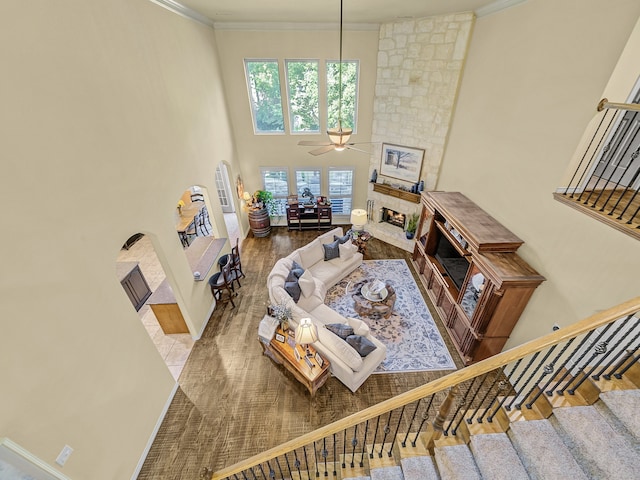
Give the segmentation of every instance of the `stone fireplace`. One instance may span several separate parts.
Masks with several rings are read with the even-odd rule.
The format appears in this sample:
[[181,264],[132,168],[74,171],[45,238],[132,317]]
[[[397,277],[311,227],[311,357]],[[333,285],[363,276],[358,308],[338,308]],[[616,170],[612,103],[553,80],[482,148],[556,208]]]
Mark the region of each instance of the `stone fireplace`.
[[380,220],[381,222],[385,222],[391,225],[404,229],[406,216],[404,213],[398,212],[386,207],[382,207],[381,211]]

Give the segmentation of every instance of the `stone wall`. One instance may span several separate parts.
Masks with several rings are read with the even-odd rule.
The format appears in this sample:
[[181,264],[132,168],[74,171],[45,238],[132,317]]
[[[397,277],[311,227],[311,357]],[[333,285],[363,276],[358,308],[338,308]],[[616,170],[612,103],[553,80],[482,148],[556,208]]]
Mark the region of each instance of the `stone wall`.
[[[385,24],[380,29],[377,73],[372,132],[372,141],[377,142],[370,160],[370,173],[376,168],[379,174],[382,142],[423,149],[425,153],[420,178],[424,181],[426,191],[435,189],[445,147],[469,40],[475,16],[470,12]],[[368,194],[368,199],[373,214],[367,227],[376,237],[412,252],[412,242],[407,241],[399,228],[380,224],[379,211],[383,206],[407,214],[419,210],[419,205],[375,192],[370,184]],[[384,181],[410,188],[411,184],[395,179],[378,175],[378,182]]]

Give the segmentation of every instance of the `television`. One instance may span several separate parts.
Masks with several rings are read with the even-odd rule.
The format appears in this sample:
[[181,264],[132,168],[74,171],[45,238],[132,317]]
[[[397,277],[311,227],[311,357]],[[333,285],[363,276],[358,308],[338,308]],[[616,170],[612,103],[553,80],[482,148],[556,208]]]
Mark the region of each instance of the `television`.
[[470,265],[469,261],[462,255],[455,248],[444,235],[441,235],[438,241],[435,253],[435,257],[444,269],[447,275],[453,282],[457,289],[461,290],[465,278]]

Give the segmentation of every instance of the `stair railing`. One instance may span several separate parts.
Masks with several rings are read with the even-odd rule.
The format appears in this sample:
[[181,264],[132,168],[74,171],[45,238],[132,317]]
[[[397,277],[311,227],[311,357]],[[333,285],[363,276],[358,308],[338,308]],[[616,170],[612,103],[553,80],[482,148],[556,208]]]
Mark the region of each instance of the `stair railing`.
[[466,442],[471,429],[492,424],[507,430],[510,414],[520,414],[537,409],[543,409],[556,399],[579,395],[583,401],[593,403],[597,399],[587,379],[597,382],[622,377],[637,364],[640,344],[640,296],[619,305],[598,313],[576,323],[449,374],[227,467],[212,474],[211,480],[282,479],[295,477],[300,479],[334,475],[339,468],[364,468],[365,458],[370,462],[383,461],[383,456],[390,456],[395,444],[416,446],[420,441],[430,451],[444,437]]

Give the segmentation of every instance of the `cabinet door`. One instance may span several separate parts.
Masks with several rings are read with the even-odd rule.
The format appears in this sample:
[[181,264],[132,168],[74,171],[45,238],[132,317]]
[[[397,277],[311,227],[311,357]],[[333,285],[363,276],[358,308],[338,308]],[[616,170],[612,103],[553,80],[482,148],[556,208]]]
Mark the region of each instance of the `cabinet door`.
[[479,340],[471,328],[466,317],[466,314],[458,307],[454,307],[452,315],[449,318],[447,324],[455,342],[463,355],[469,360],[473,358],[473,355],[478,344]]

